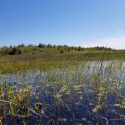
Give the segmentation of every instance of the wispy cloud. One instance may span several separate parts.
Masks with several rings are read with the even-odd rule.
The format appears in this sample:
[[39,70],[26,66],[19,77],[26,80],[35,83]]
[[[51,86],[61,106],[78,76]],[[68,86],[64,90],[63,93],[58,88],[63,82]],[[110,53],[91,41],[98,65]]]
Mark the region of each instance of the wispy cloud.
[[123,37],[114,37],[108,38],[104,38],[100,40],[98,41],[100,42],[90,42],[84,46],[89,47],[101,46],[110,47],[116,49],[125,49],[125,36],[121,36]]

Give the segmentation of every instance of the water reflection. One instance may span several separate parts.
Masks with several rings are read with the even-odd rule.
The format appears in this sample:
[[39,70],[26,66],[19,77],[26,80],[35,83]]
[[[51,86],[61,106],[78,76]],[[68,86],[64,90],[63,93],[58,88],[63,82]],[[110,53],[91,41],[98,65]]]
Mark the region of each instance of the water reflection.
[[47,125],[45,124],[52,125],[75,125],[79,124],[84,125],[88,125],[90,124],[95,125],[97,124],[102,125],[106,124],[107,125],[124,125],[125,123],[125,81],[125,63],[116,61],[112,62],[113,61],[107,61],[105,62],[87,62],[86,64],[82,64],[78,66],[72,66],[68,68],[58,69],[46,71],[35,70],[31,70],[21,73],[5,75],[6,76],[0,76],[0,80],[8,83],[12,86],[16,86],[16,89],[20,88],[25,89],[31,86],[30,97],[30,104],[26,110],[28,110],[30,115],[25,117],[24,112],[22,114],[14,115],[13,116],[8,113],[3,121],[8,125],[16,125],[16,124],[20,125],[24,124],[31,125]]

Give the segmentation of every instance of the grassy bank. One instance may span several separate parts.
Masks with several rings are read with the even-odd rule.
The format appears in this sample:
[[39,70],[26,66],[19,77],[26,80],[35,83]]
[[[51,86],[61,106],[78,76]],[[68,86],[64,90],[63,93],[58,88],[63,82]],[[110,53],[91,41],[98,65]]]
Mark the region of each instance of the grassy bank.
[[63,46],[59,46],[39,44],[38,46],[28,46],[20,45],[16,47],[4,47],[0,49],[0,73],[10,73],[19,71],[27,69],[44,69],[42,70],[53,68],[61,67],[65,67],[70,65],[74,65],[79,63],[83,61],[98,60],[125,60],[125,51],[117,51],[109,48],[99,47],[92,48],[74,47],[70,47],[65,45]]

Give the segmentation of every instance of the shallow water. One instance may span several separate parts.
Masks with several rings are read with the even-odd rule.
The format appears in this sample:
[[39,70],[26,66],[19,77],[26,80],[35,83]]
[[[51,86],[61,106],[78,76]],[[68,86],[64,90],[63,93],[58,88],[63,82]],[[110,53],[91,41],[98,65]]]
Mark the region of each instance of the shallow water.
[[36,125],[34,124],[44,125],[48,124],[49,125],[75,125],[79,124],[86,125],[91,125],[89,124],[96,125],[97,123],[100,125],[108,124],[109,125],[125,125],[125,107],[124,109],[125,101],[125,63],[116,61],[115,62],[109,61],[104,62],[88,62],[84,65],[75,66],[67,68],[51,70],[49,71],[31,70],[21,73],[14,74],[2,76],[0,76],[0,80],[8,83],[12,86],[16,86],[19,88],[25,88],[30,85],[32,88],[30,98],[31,101],[29,106],[34,107],[35,102],[39,102],[43,105],[42,110],[44,113],[39,110],[37,116],[34,112],[30,117],[26,118],[13,117],[9,115],[4,119],[4,123],[8,125],[20,125],[24,124],[24,122],[28,125]]

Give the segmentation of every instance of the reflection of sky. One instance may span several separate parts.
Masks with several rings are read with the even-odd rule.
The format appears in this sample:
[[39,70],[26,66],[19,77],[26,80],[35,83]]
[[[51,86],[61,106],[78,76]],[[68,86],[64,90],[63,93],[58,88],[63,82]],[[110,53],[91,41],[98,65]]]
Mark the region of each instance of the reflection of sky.
[[19,84],[26,83],[30,83],[34,82],[39,75],[39,71],[38,70],[34,70],[32,71],[28,71],[23,73],[22,71],[22,73],[12,74],[4,75],[0,75],[0,81],[3,82],[1,81],[5,82],[9,82],[11,84],[18,83]]
[[[107,61],[101,62],[97,61],[93,62],[90,61],[86,63],[85,67],[82,68],[82,65],[79,65],[79,67],[77,67],[77,72],[73,66],[72,69],[59,69],[51,70],[48,72],[44,72],[37,70],[31,70],[21,73],[14,74],[8,75],[1,75],[0,78],[1,83],[3,81],[10,82],[8,83],[12,84],[15,82],[19,84],[26,83],[34,83],[39,82],[44,83],[49,82],[53,82],[53,80],[56,80],[58,82],[62,81],[67,82],[67,81],[72,84],[78,83],[77,82],[78,79],[75,79],[75,77],[79,77],[81,78],[80,80],[86,81],[90,81],[93,75],[95,75],[95,76],[99,74],[99,76],[103,78],[102,81],[107,79],[109,77],[110,81],[111,79],[115,81],[119,80],[120,82],[124,84],[125,82],[125,62],[113,61]],[[78,75],[80,76],[77,76]]]

